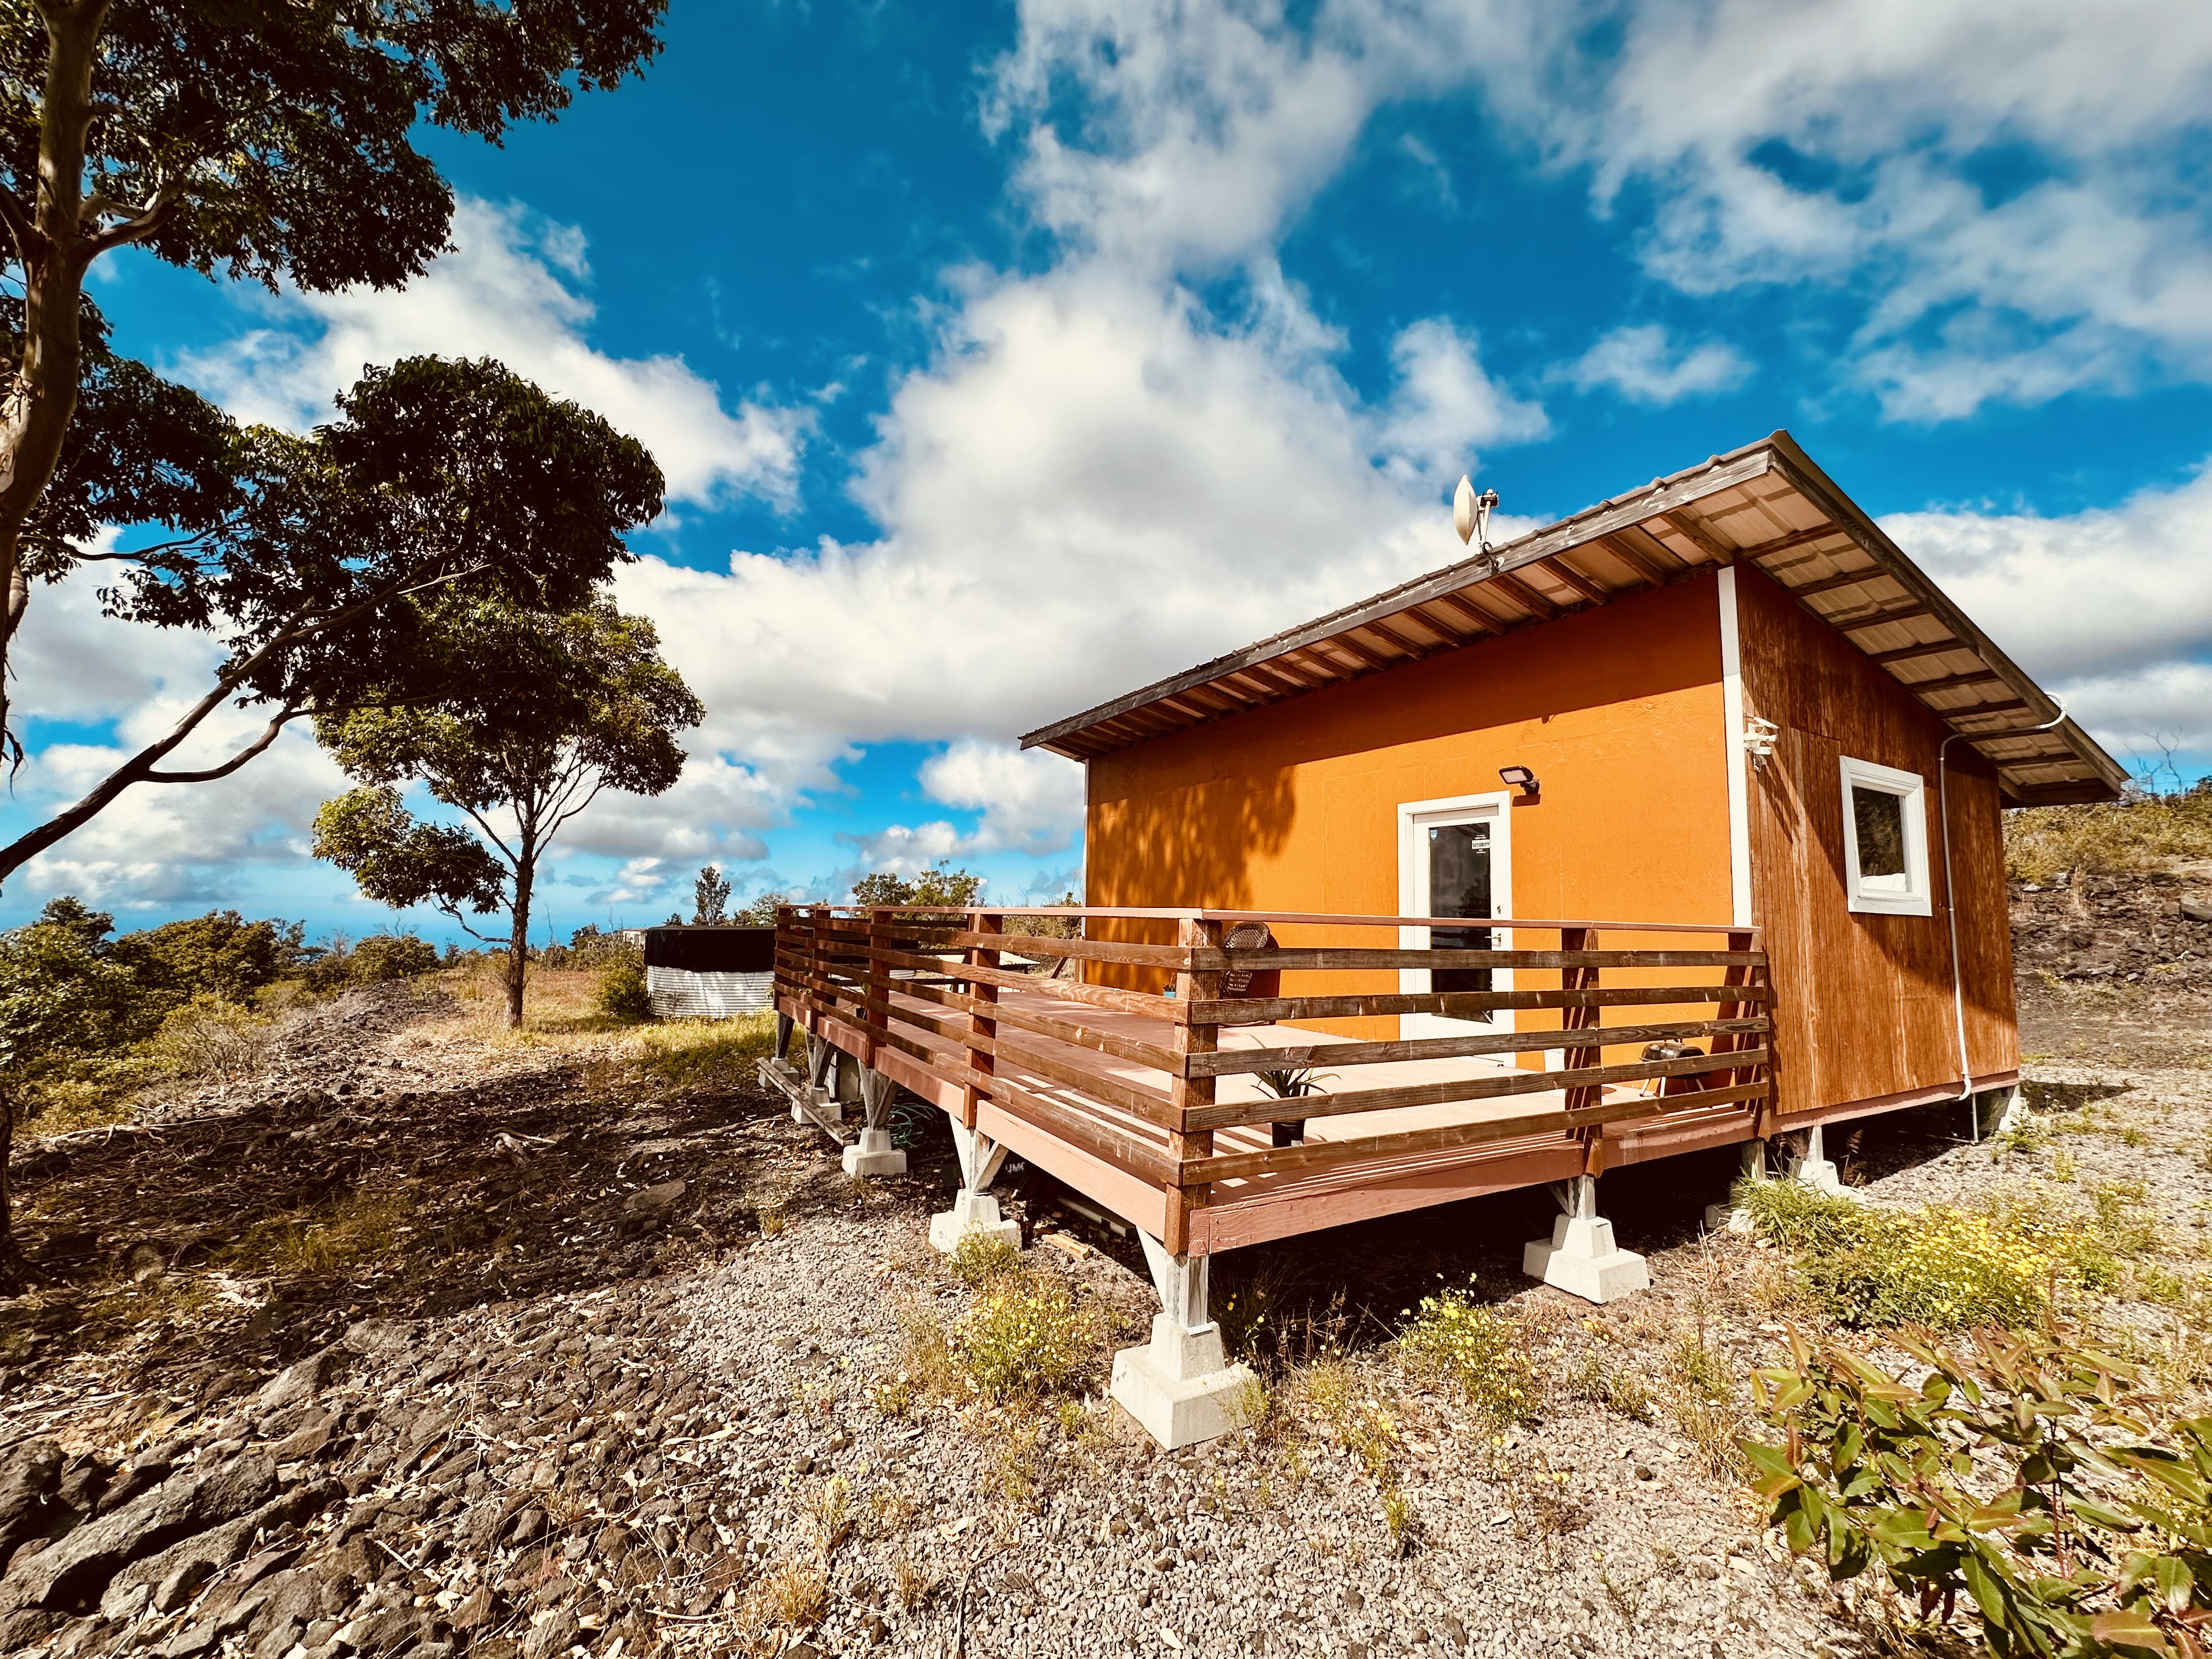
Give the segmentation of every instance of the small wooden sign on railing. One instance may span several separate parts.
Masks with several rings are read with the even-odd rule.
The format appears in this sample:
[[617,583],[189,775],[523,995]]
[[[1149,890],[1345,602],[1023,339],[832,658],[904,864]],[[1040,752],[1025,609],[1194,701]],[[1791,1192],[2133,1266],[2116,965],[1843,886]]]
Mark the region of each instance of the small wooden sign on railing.
[[[1091,907],[958,910],[814,905],[779,911],[775,962],[777,1006],[815,1031],[832,1025],[856,1038],[864,1063],[948,1088],[970,1127],[983,1102],[1167,1191],[1172,1248],[1212,1186],[1554,1133],[1582,1143],[1586,1169],[1601,1169],[1607,1124],[1730,1108],[1765,1118],[1771,1100],[1771,988],[1758,930],[1719,924],[1491,920],[1491,933],[1514,936],[1515,948],[1441,950],[1281,945],[1274,928],[1318,924],[1338,929],[1449,927],[1459,920]],[[1218,1132],[1408,1108],[1465,1105],[1542,1093],[1561,1097],[1556,1106],[1366,1136],[1310,1135],[1301,1146],[1217,1148]],[[1284,1098],[1217,1100],[1217,1080],[1277,1070],[1474,1060],[1432,1079]],[[1472,968],[1558,976],[1556,988],[1286,994],[1289,976],[1400,972]],[[1557,1011],[1557,1025],[1382,1041],[1311,1041],[1295,1024],[1415,1013],[1480,1021],[1505,1011]],[[1077,918],[1174,927],[1173,944],[1009,933],[1018,917]],[[1172,995],[1128,989],[1006,966],[1006,953],[1050,964],[1145,969],[1172,975]],[[1618,938],[1659,934],[1717,936],[1724,948],[1616,949]],[[1606,1011],[1678,1008],[1713,1004],[1711,1015],[1605,1025]],[[1485,1057],[1557,1052],[1556,1066],[1531,1071],[1480,1063]],[[1520,948],[1529,933],[1557,935],[1557,948]],[[1638,1049],[1638,1060],[1603,1063],[1607,1048]],[[1639,1057],[1652,1044],[1674,1045],[1668,1058]],[[1230,1029],[1249,1040],[1224,1047]]]

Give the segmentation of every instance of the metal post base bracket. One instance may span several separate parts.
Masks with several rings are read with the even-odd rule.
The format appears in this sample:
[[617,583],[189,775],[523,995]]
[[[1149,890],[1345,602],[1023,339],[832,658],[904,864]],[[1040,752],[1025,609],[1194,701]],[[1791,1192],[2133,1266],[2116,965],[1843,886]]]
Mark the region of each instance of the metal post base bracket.
[[1843,1185],[1837,1165],[1825,1157],[1822,1129],[1816,1126],[1805,1132],[1802,1153],[1789,1158],[1786,1166],[1788,1179],[1812,1188],[1827,1196],[1854,1199],[1856,1195]]
[[955,1252],[964,1237],[975,1231],[996,1237],[1015,1249],[1021,1248],[1020,1224],[1004,1218],[996,1200],[986,1190],[1000,1172],[1007,1157],[1007,1148],[979,1132],[955,1122],[951,1125],[962,1172],[963,1186],[949,1211],[931,1217],[929,1236],[932,1246],[947,1255]]
[[1158,1239],[1139,1234],[1165,1310],[1153,1318],[1149,1344],[1115,1352],[1109,1395],[1164,1448],[1171,1451],[1218,1437],[1254,1420],[1261,1396],[1256,1376],[1246,1365],[1229,1363],[1218,1325],[1206,1318],[1207,1259],[1170,1256]]
[[1528,1276],[1599,1305],[1650,1288],[1650,1279],[1645,1257],[1618,1248],[1611,1222],[1595,1214],[1595,1179],[1583,1176],[1554,1190],[1563,1210],[1548,1239],[1532,1240],[1524,1246],[1523,1270]]
[[860,1079],[864,1122],[857,1144],[844,1147],[842,1164],[847,1176],[878,1177],[905,1175],[908,1166],[906,1152],[894,1149],[887,1123],[897,1094],[896,1085],[879,1071],[868,1070]]

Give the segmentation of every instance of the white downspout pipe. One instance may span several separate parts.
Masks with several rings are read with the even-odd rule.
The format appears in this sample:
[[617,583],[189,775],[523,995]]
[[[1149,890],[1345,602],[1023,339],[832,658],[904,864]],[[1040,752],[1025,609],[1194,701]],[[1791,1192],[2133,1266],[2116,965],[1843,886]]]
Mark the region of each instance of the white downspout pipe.
[[[2038,726],[1987,732],[1950,732],[1939,744],[1939,811],[1954,996],[1955,1037],[1962,1078],[1961,1102],[1971,1102],[1974,1093],[1964,1017],[1963,988],[1948,805],[1948,750],[1952,743],[1964,739],[1976,741],[2037,735],[2052,729],[2068,718],[2062,706],[2053,719]],[[1972,1114],[1971,1139],[1978,1142],[1978,1111]]]

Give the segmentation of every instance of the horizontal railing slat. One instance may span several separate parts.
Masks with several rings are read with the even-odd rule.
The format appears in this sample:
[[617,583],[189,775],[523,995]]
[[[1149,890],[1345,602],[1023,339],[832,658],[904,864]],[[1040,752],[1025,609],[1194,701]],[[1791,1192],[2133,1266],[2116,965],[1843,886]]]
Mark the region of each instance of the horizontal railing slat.
[[1277,969],[1286,971],[1371,970],[1375,969],[1556,969],[1571,967],[1672,969],[1764,965],[1764,953],[1685,951],[1560,951],[1496,949],[1282,948],[1267,950],[1196,951],[1192,967],[1198,971]]
[[1038,936],[962,933],[951,935],[946,943],[951,946],[1000,949],[1026,957],[1042,956],[1182,969],[1188,968],[1192,952],[1188,947],[1060,939]]
[[1740,1019],[1692,1021],[1615,1028],[1547,1029],[1491,1035],[1230,1049],[1188,1056],[1190,1075],[1216,1077],[1274,1070],[1381,1064],[1510,1053],[1528,1053],[1598,1042],[1608,1047],[1706,1036],[1759,1034],[1769,1030],[1771,1022],[1763,1016]]
[[1707,1002],[1762,1003],[1769,1000],[1766,988],[1756,986],[1697,986],[1448,993],[1407,993],[1294,998],[1192,1000],[1184,1016],[1190,1024],[1236,1025],[1277,1023],[1288,1020],[1410,1013],[1433,1013],[1462,1018],[1496,1010],[1581,1007]]
[[1050,980],[1012,970],[979,967],[902,952],[886,951],[882,957],[890,965],[912,967],[949,980],[1035,991],[1052,998],[1082,1003],[1165,1022],[1182,1022],[1185,1006],[1171,999],[1066,980]]
[[1071,1058],[1053,1055],[1031,1043],[1004,1036],[988,1037],[961,1023],[872,1000],[862,1005],[870,1018],[868,1029],[879,1034],[886,1029],[882,1020],[914,1024],[953,1044],[1007,1060],[1061,1085],[1088,1093],[1160,1127],[1170,1127],[1174,1115],[1166,1092],[1085,1068]]
[[1697,1108],[1764,1097],[1768,1085],[1761,1082],[1675,1097],[1615,1102],[1579,1112],[1555,1111],[1518,1117],[1284,1148],[1224,1154],[1185,1162],[1182,1171],[1186,1182],[1195,1183],[1250,1178],[1261,1175],[1300,1173],[1339,1164],[1468,1146],[1551,1133],[1566,1133],[1601,1125]]
[[1180,1059],[1167,1048],[1084,1024],[1078,1020],[1042,1015],[1003,1002],[985,1006],[957,991],[903,979],[894,984],[898,994],[915,996],[965,1013],[981,1013],[984,1018],[1156,1069],[1173,1073]]
[[1190,1110],[1187,1117],[1187,1130],[1216,1129],[1421,1106],[1437,1105],[1682,1075],[1715,1073],[1766,1063],[1770,1052],[1764,1047],[1717,1056],[1705,1055],[1662,1061],[1644,1061],[1549,1072],[1522,1072],[1269,1100],[1222,1103]]
[[1180,1165],[1161,1148],[1120,1133],[1076,1109],[1041,1098],[1016,1084],[988,1075],[951,1069],[939,1062],[935,1050],[895,1032],[878,1033],[878,1041],[908,1056],[932,1075],[957,1088],[973,1088],[1000,1107],[1105,1161],[1163,1186],[1175,1185],[1179,1177]]

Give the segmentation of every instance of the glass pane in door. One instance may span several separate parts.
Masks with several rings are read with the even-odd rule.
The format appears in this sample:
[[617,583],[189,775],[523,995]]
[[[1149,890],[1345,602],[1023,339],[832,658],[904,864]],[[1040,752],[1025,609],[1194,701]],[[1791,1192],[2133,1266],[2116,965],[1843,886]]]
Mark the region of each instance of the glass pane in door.
[[[1492,915],[1491,825],[1486,820],[1465,823],[1432,826],[1427,829],[1429,914],[1438,916],[1488,918]],[[1492,970],[1486,969],[1433,969],[1430,986],[1433,992],[1486,992],[1492,988]],[[1492,930],[1483,928],[1432,928],[1430,945],[1437,949],[1491,949]]]

